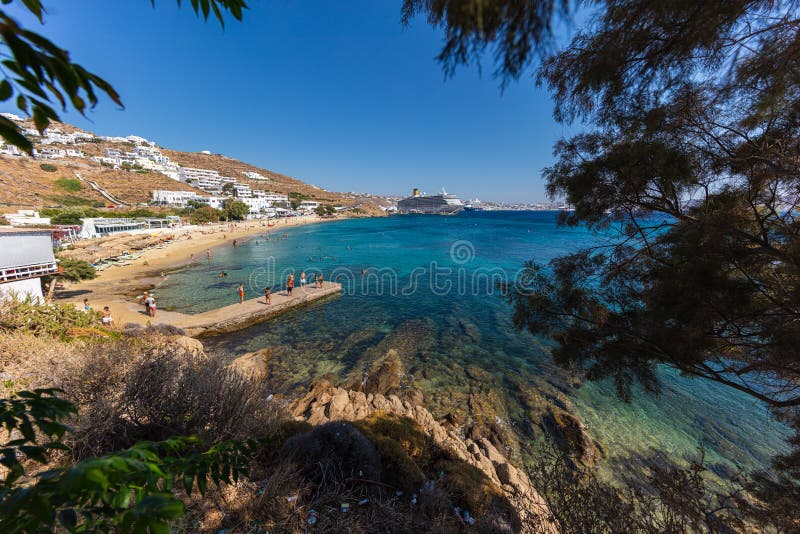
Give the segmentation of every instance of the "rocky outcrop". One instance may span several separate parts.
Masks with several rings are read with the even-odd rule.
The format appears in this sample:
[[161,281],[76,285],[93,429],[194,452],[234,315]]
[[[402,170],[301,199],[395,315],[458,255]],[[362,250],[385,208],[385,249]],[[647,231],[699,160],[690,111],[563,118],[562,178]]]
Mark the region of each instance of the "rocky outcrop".
[[266,348],[253,352],[247,353],[233,360],[228,366],[236,370],[243,375],[258,379],[264,378],[267,374],[267,367],[273,353],[273,348]]
[[563,410],[554,409],[543,421],[543,427],[562,451],[566,453],[574,463],[576,468],[594,468],[601,458],[602,454],[601,450],[588,433],[588,429],[578,418]]
[[449,451],[456,457],[477,468],[502,490],[520,513],[527,512],[529,519],[536,518],[540,524],[537,531],[559,531],[546,503],[536,491],[526,473],[518,469],[486,438],[477,439],[463,438],[439,424],[427,409],[419,404],[414,404],[407,399],[402,400],[396,395],[366,393],[336,387],[326,380],[318,380],[313,382],[307,394],[289,404],[288,409],[293,417],[316,425],[339,420],[353,421],[367,417],[377,412],[390,413],[412,419],[441,448]]

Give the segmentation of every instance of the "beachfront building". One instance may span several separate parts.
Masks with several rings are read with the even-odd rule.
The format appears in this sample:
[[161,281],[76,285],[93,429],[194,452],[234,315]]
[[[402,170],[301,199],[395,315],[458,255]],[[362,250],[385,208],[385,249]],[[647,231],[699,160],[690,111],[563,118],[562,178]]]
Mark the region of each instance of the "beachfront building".
[[85,158],[85,154],[82,151],[78,150],[71,149],[67,149],[66,152],[66,156],[69,157],[81,158]]
[[193,191],[152,190],[151,193],[152,199],[151,204],[158,205],[180,207],[187,207],[190,200],[197,200],[200,196],[199,194]]
[[267,201],[271,203],[271,205],[284,204],[288,205],[289,201],[288,195],[277,193],[264,193],[263,195],[259,195],[259,198],[262,198]]
[[23,210],[18,210],[16,214],[5,214],[4,216],[10,225],[18,227],[22,226],[50,225],[50,217],[41,218],[39,212],[34,210],[29,210],[21,209]]
[[42,303],[44,299],[41,287],[41,277],[57,273],[58,269],[54,256],[52,240],[50,231],[44,230],[23,230],[15,229],[0,229],[0,248],[3,252],[0,256],[0,302],[12,299],[27,300]]
[[112,234],[127,232],[135,232],[145,230],[148,226],[145,221],[128,218],[84,218],[79,237],[83,239],[101,237]]
[[222,209],[225,199],[224,197],[209,195],[211,196],[198,196],[196,200],[200,203],[215,209]]
[[298,207],[298,211],[309,212],[313,211],[319,207],[320,203],[315,201],[306,201],[301,202]]

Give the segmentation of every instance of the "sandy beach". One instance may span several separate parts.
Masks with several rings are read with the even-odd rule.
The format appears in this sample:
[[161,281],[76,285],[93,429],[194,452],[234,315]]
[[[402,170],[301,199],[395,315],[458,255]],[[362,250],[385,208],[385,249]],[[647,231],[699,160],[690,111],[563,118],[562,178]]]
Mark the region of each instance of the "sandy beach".
[[65,288],[56,292],[54,299],[61,302],[70,302],[82,308],[84,298],[88,298],[93,309],[100,310],[105,306],[109,306],[116,326],[121,326],[127,323],[146,324],[174,324],[184,315],[159,309],[157,318],[152,319],[141,313],[142,307],[135,299],[136,295],[147,289],[157,287],[162,280],[160,273],[185,265],[196,256],[205,259],[206,251],[230,242],[268,233],[279,234],[282,230],[301,225],[331,221],[336,219],[322,219],[315,215],[270,221],[275,225],[268,227],[266,221],[245,221],[233,223],[221,223],[205,226],[190,226],[172,230],[175,239],[166,243],[162,247],[145,250],[140,257],[125,265],[113,266],[101,271],[96,279],[77,283],[65,283]]

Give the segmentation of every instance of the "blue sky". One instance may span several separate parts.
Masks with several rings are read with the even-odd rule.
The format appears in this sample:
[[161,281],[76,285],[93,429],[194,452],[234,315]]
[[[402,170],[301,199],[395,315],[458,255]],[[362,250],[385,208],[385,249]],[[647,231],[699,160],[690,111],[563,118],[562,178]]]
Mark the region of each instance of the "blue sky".
[[432,193],[443,187],[464,198],[528,202],[545,200],[541,169],[551,163],[553,142],[569,132],[552,119],[552,103],[547,91],[536,87],[530,75],[501,92],[490,61],[485,62],[481,78],[477,68],[462,68],[448,80],[434,58],[441,46],[441,33],[418,18],[409,28],[400,25],[400,0],[326,1],[251,1],[243,23],[230,20],[223,31],[215,21],[200,22],[186,4],[179,11],[174,0],[157,0],[154,10],[148,0],[73,0],[67,3],[48,0],[45,26],[12,10],[20,19],[70,51],[74,60],[109,80],[121,94],[126,107],[123,111],[105,100],[85,118],[71,114],[63,115],[68,122],[103,135],[143,135],[166,147],[188,151],[211,150],[333,190],[405,195],[415,186]]

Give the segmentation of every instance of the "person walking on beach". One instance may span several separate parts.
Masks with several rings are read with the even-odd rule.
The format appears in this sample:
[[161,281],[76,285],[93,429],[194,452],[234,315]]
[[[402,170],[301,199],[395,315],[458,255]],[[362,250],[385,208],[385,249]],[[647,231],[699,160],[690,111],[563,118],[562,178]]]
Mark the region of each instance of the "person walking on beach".
[[105,306],[102,313],[101,322],[103,326],[108,327],[113,327],[113,319],[109,307]]
[[288,296],[292,296],[292,292],[294,285],[294,276],[295,275],[291,274],[288,276],[287,283],[287,292]]
[[211,253],[210,249],[207,249],[207,259],[210,264],[211,258]]
[[235,238],[233,241],[233,246],[235,249],[237,245],[237,241]]
[[240,300],[240,304],[244,302],[244,297],[245,293],[244,288],[242,283],[241,282],[238,286],[238,292]]
[[303,289],[306,284],[306,273],[303,271],[302,270],[300,277],[300,281],[301,289]]
[[146,302],[146,307],[148,315],[149,316],[154,318],[156,315],[156,305],[155,300],[152,294],[147,297]]
[[265,289],[265,301],[267,305],[270,305],[271,303],[271,289],[268,285]]
[[146,315],[150,316],[149,309],[149,294],[146,290],[142,296],[140,301],[144,306]]

